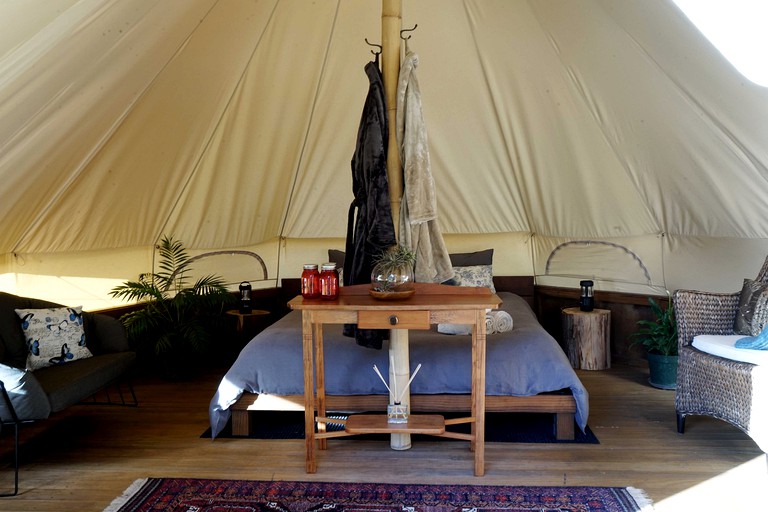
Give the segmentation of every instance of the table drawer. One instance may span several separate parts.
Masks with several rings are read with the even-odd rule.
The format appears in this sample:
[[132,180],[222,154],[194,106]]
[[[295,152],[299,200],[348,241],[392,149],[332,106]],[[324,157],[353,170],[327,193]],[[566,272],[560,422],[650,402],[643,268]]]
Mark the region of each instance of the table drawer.
[[362,310],[358,312],[358,327],[364,329],[420,329],[424,330],[430,328],[430,315],[428,310],[410,310],[406,311],[396,310]]

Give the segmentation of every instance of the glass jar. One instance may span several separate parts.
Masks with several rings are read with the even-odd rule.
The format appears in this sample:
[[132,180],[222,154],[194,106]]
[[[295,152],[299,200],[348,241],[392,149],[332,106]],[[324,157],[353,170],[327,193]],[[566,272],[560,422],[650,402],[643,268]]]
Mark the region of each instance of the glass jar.
[[335,263],[324,263],[321,267],[322,271],[320,274],[320,293],[321,299],[328,300],[336,300],[339,295],[339,277]]
[[320,283],[320,274],[317,264],[305,264],[303,267],[303,271],[301,277],[301,295],[306,299],[315,299],[320,298],[320,292],[321,288]]
[[394,267],[387,263],[380,263],[374,266],[371,275],[372,290],[379,294],[398,294],[409,293],[414,290],[414,278],[413,267],[409,265]]

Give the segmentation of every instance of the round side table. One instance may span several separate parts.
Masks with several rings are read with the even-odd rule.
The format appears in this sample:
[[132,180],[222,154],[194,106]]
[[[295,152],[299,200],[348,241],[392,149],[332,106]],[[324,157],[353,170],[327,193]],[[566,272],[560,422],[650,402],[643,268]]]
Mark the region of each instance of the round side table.
[[270,312],[266,310],[253,310],[249,313],[242,313],[240,310],[235,309],[231,310],[227,310],[225,314],[236,317],[237,321],[236,325],[236,329],[238,333],[242,333],[244,329],[245,318],[260,316],[265,316],[270,314]]
[[579,307],[562,309],[562,319],[563,335],[569,358],[572,367],[588,370],[600,370],[610,368],[610,310],[604,309],[594,309],[590,311],[581,311]]

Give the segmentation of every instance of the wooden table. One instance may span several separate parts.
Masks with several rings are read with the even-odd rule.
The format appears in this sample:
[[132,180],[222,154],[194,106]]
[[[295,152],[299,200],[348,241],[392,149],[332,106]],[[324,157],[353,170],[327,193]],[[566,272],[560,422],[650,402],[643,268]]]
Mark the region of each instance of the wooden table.
[[[501,300],[487,288],[458,287],[435,284],[416,283],[416,294],[405,300],[377,300],[370,296],[368,284],[342,287],[338,300],[305,299],[299,295],[288,303],[291,308],[302,311],[302,327],[304,382],[306,473],[316,473],[316,448],[325,449],[328,438],[370,433],[422,433],[467,440],[474,455],[474,474],[481,477],[484,473],[485,374],[486,359],[486,309],[495,309],[501,304]],[[323,344],[323,324],[347,324],[357,324],[361,328],[429,329],[432,324],[444,323],[473,324],[472,341],[471,407],[470,417],[445,420],[439,415],[411,415],[405,424],[389,424],[384,410],[381,415],[356,415],[347,420],[344,432],[326,432],[325,424],[330,421],[326,416]],[[471,422],[471,434],[463,434],[446,430],[444,426]]]
[[226,313],[227,315],[235,317],[237,321],[236,325],[236,329],[238,333],[242,333],[244,329],[245,318],[250,317],[263,316],[270,315],[270,311],[255,309],[257,310],[252,310],[248,313],[244,313],[237,309],[227,310]]

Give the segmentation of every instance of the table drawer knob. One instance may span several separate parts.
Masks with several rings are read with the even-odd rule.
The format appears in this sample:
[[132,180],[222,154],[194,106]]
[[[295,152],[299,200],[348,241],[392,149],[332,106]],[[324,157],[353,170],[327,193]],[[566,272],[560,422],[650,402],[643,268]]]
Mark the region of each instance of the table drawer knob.
[[389,318],[390,325],[394,325],[393,326],[398,324],[398,317],[395,315],[391,315]]

